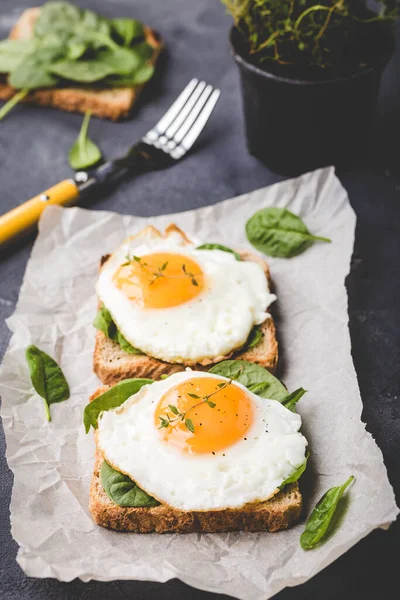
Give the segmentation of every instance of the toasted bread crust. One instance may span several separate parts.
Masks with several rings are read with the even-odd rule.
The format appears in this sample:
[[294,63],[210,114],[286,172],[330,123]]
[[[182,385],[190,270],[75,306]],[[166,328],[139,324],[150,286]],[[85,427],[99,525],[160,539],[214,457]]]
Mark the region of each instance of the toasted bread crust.
[[[98,117],[116,120],[129,116],[132,109],[144,85],[139,85],[134,87],[129,87],[106,89],[99,89],[87,87],[43,89],[33,91],[21,102],[56,108],[66,111],[84,113],[89,110]],[[40,12],[40,7],[25,10],[10,33],[10,39],[26,39],[32,37],[33,28]],[[156,50],[152,59],[152,64],[155,64],[163,47],[163,43],[158,33],[146,26],[145,33],[146,41]],[[17,91],[6,83],[0,83],[0,100],[10,100]]]
[[[212,359],[205,359],[201,362],[187,361],[183,363],[170,363],[142,354],[130,355],[121,350],[120,346],[105,336],[103,332],[98,331],[96,335],[93,363],[93,370],[103,383],[112,385],[123,379],[135,377],[149,377],[153,379],[159,379],[161,375],[166,375],[185,370],[188,366],[198,371],[207,370],[213,365],[228,359],[244,360],[258,364],[273,373],[276,371],[278,359],[278,346],[273,318],[269,317],[261,326],[262,340],[253,348],[243,349],[224,355],[217,356]],[[271,287],[271,278],[268,263],[250,251],[238,251],[242,259],[258,263],[262,268]],[[183,239],[185,243],[192,243],[188,236],[173,223],[166,228],[164,235],[179,234]],[[133,237],[162,237],[161,233],[152,226],[148,226]],[[102,257],[100,262],[101,266],[107,261],[108,255]]]

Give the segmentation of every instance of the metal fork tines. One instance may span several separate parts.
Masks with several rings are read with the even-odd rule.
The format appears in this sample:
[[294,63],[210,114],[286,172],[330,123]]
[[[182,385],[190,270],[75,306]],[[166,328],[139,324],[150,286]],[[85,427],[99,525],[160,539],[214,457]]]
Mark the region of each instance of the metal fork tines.
[[206,124],[220,96],[220,91],[194,77],[165,114],[160,120],[143,138],[144,142],[157,148],[168,154],[175,160],[182,158],[195,142]]

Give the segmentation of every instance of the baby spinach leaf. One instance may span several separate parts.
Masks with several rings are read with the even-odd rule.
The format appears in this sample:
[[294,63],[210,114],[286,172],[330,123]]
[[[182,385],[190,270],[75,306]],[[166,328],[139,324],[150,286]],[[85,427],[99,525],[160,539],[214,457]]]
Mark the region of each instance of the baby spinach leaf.
[[36,37],[41,38],[51,32],[58,33],[65,31],[73,31],[74,27],[81,21],[82,15],[82,11],[77,7],[69,2],[59,1],[53,1],[51,2],[47,2],[42,6],[37,20],[35,26],[34,32]]
[[134,45],[133,50],[142,60],[143,61],[147,61],[151,59],[153,55],[154,51],[154,49],[151,45],[146,42],[144,42]]
[[114,469],[104,460],[100,470],[100,476],[103,487],[109,498],[117,505],[125,507],[145,507],[147,508],[157,506],[160,504],[157,500],[151,497],[126,475]]
[[153,383],[153,379],[142,379],[137,378],[133,379],[127,379],[120,382],[99,396],[87,405],[84,410],[84,422],[86,433],[88,433],[91,426],[95,429],[98,427],[98,420],[100,413],[117,407],[121,405],[131,396],[135,394],[145,385]]
[[30,372],[31,380],[36,391],[44,400],[47,420],[51,422],[50,405],[61,402],[68,399],[70,396],[69,386],[61,369],[54,359],[34,345],[30,345],[26,350],[26,358]]
[[307,465],[307,462],[310,455],[310,452],[307,450],[304,462],[286,479],[283,482],[279,487],[280,491],[281,490],[287,485],[295,482],[299,479],[306,469]]
[[213,250],[215,249],[231,253],[235,256],[236,260],[241,261],[241,258],[239,254],[230,248],[223,245],[218,244],[214,243],[207,243],[201,245],[196,248],[198,250]]
[[130,354],[143,354],[143,352],[133,347],[122,335],[118,330],[113,320],[110,312],[102,305],[97,314],[93,323],[93,326],[97,329],[103,332],[107,337],[113,341],[118,343],[121,347],[121,349]]
[[300,399],[306,392],[303,388],[299,388],[293,392],[289,394],[284,398],[280,400],[281,404],[282,404],[289,410],[293,412],[295,412],[295,407],[297,403]]
[[270,207],[261,210],[255,213],[246,223],[246,230],[247,236],[251,244],[258,250],[269,256],[290,258],[303,252],[316,241],[328,242],[332,241],[327,238],[312,235],[299,217],[293,213],[284,208]]
[[68,45],[67,58],[71,60],[76,60],[80,58],[84,55],[88,47],[86,43],[79,37],[69,39]]
[[77,61],[71,60],[64,60],[47,65],[47,71],[60,77],[67,80],[83,83],[91,83],[99,81],[110,75],[115,73],[115,69],[108,64],[95,58],[91,60],[81,60]]
[[13,108],[13,107],[17,105],[24,97],[28,95],[29,91],[29,89],[23,89],[17,93],[7,102],[1,107],[0,112],[0,122]]
[[114,31],[125,47],[130,47],[134,39],[140,37],[144,37],[144,31],[142,23],[138,20],[125,18],[116,18],[111,20],[111,25]]
[[98,52],[97,59],[112,68],[114,74],[128,75],[134,71],[142,62],[140,58],[135,52],[125,48],[120,48],[116,50],[109,50],[109,49]]
[[251,331],[247,340],[245,347],[246,350],[250,349],[256,346],[261,340],[263,336],[263,334],[260,329],[260,328],[256,326]]
[[83,169],[92,166],[100,161],[102,157],[101,151],[96,144],[89,139],[87,135],[88,127],[91,114],[89,110],[85,115],[80,132],[77,139],[71,148],[69,154],[69,163],[71,167],[76,170]]
[[305,529],[300,538],[300,544],[303,549],[312,549],[320,543],[327,532],[338,505],[340,499],[347,488],[354,480],[354,476],[350,476],[346,482],[340,486],[330,488],[321,498],[313,510],[306,523]]
[[37,46],[36,41],[31,39],[23,40],[11,40],[7,39],[0,42],[0,73],[8,73],[14,70],[26,57],[34,52]]
[[109,81],[109,85],[112,85],[114,87],[128,87],[136,85],[140,85],[144,83],[150,79],[153,75],[155,70],[152,65],[142,65],[132,73],[132,75],[119,78],[115,78]]
[[65,51],[65,46],[45,46],[40,48],[33,53],[25,57],[23,61],[12,71],[9,78],[9,82],[11,86],[17,89],[21,89],[25,88],[34,89],[44,87],[52,87],[57,84],[57,80],[53,75],[48,72],[48,65],[53,61],[57,60],[62,57]]
[[229,378],[239,382],[253,392],[265,398],[271,399],[275,399],[280,401],[287,396],[287,390],[281,382],[264,368],[256,364],[247,361],[239,360],[226,360],[212,367],[209,372]]

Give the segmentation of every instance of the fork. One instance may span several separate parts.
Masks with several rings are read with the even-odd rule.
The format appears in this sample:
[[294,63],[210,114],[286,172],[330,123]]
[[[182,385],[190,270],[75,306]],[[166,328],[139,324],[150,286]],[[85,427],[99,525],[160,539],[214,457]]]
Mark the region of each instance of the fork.
[[0,245],[11,241],[16,237],[29,230],[36,224],[45,207],[50,204],[70,205],[103,184],[117,180],[132,171],[155,170],[168,167],[185,157],[203,130],[219,98],[220,91],[205,82],[193,78],[154,127],[144,135],[142,139],[130,148],[124,156],[106,162],[94,170],[76,172],[74,179],[69,179],[62,181],[0,217]]

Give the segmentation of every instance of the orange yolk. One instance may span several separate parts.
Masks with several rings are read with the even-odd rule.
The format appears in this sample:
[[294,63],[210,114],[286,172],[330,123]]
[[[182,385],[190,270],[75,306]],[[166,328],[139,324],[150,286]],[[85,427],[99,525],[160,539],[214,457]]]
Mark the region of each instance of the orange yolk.
[[[200,377],[187,380],[167,391],[160,400],[156,409],[154,422],[160,436],[163,441],[183,451],[193,454],[211,453],[223,450],[241,440],[251,425],[253,413],[251,401],[247,394],[237,386],[222,379]],[[194,431],[190,431],[185,423],[185,419],[191,419],[189,425]],[[184,420],[180,417],[176,412],[183,414]],[[163,422],[168,422],[168,426],[162,426]]]
[[132,258],[127,263],[120,266],[115,273],[113,279],[119,289],[133,302],[144,308],[167,308],[176,306],[191,300],[200,294],[204,286],[204,275],[198,263],[187,256],[173,253],[154,253]]

